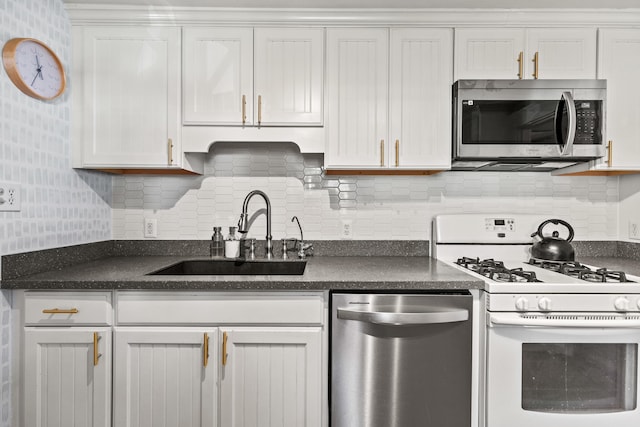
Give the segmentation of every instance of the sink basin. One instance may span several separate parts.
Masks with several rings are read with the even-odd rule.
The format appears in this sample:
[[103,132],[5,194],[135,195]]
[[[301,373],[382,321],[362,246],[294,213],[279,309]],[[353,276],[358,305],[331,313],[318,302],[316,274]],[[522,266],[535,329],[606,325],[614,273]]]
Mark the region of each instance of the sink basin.
[[232,259],[203,259],[201,260],[185,260],[159,270],[148,274],[149,275],[303,275],[306,265],[306,261],[302,260],[254,260]]

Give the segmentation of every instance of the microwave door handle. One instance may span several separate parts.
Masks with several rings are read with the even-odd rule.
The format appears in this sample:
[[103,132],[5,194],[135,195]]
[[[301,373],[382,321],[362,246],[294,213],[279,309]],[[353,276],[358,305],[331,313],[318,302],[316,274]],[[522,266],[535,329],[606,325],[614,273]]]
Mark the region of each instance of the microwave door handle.
[[[556,125],[556,135],[558,143],[565,145],[560,156],[566,156],[572,153],[576,133],[577,121],[577,113],[574,100],[571,92],[566,91],[562,93],[561,100],[559,101],[555,119]],[[566,106],[567,104],[568,116],[568,133],[565,141],[562,141],[561,123],[562,119],[562,110],[561,106],[563,101]]]

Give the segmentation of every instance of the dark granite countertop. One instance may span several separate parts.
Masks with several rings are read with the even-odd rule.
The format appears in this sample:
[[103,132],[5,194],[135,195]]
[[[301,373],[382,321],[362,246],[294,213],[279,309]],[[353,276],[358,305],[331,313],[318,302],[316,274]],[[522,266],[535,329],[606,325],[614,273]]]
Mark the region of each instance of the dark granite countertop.
[[2,280],[1,287],[7,289],[136,289],[181,290],[193,289],[206,290],[394,290],[402,289],[415,290],[445,290],[482,289],[483,283],[467,274],[426,256],[318,256],[309,258],[304,274],[296,276],[274,275],[237,276],[229,275],[191,275],[151,276],[147,274],[185,259],[203,259],[203,257],[167,256],[113,256],[64,267],[60,269],[31,275]]

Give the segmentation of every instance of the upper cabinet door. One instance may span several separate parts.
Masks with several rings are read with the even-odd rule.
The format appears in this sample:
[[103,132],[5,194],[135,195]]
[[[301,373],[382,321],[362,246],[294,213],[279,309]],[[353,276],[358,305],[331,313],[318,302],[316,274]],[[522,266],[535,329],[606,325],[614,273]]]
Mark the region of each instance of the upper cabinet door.
[[325,156],[325,165],[329,167],[368,167],[377,168],[387,165],[388,123],[388,29],[380,28],[327,28],[327,57],[328,113],[327,152]]
[[256,28],[254,34],[255,57],[254,76],[255,83],[254,106],[254,123],[261,125],[323,125],[322,101],[323,97],[324,28]]
[[84,75],[83,94],[83,166],[96,167],[106,166],[145,167],[155,167],[164,168],[175,165],[174,160],[180,152],[179,144],[180,104],[180,29],[155,27],[87,27],[83,34],[83,71]]
[[637,125],[640,121],[640,105],[637,101],[640,96],[640,88],[637,83],[640,66],[640,29],[635,29],[600,29],[599,51],[598,78],[607,80],[607,139],[613,142],[611,146],[611,165],[603,164],[605,168],[624,168],[636,170],[640,169],[640,145],[638,141],[638,129]]
[[451,89],[453,74],[453,35],[451,29],[391,29],[390,38],[390,154],[390,167],[405,167],[439,169],[446,169],[450,167],[451,159]]
[[479,29],[469,28],[455,29],[455,79],[518,79],[520,72],[520,57],[524,58],[525,34],[524,29],[503,29],[483,28]]
[[197,27],[199,28],[184,28],[184,88],[183,111],[185,124],[206,124],[235,125],[252,124],[253,112],[253,28],[223,28]]
[[596,28],[554,29],[527,29],[526,70],[526,78],[553,79],[596,79]]
[[495,29],[491,28],[471,29],[456,29],[455,39],[455,79],[580,79],[595,78],[596,54],[596,28],[557,29],[553,28],[519,29]]

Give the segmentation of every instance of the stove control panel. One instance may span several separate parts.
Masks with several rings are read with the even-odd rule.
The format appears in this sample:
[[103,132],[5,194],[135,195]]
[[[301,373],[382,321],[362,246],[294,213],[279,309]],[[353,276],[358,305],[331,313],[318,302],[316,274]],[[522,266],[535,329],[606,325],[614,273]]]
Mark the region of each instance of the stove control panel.
[[515,219],[511,218],[485,218],[485,230],[489,232],[511,232],[515,231]]
[[640,309],[640,294],[582,294],[578,293],[572,294],[563,293],[545,294],[501,294],[491,293],[487,301],[487,310],[494,312],[597,312],[623,312],[638,313]]

